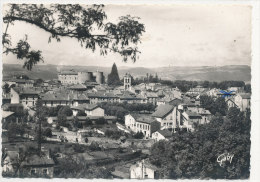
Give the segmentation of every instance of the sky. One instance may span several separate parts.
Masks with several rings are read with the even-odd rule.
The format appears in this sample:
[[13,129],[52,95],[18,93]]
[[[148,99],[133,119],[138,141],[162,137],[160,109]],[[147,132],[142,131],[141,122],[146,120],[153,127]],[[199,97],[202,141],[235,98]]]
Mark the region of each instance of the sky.
[[[101,56],[99,51],[95,52],[82,48],[78,42],[70,38],[61,38],[61,42],[58,43],[54,40],[48,44],[48,37],[50,36],[47,32],[29,24],[21,22],[15,22],[15,24],[9,27],[8,32],[12,37],[12,41],[13,45],[27,34],[29,43],[31,44],[32,49],[41,50],[44,58],[44,64],[69,65],[98,66],[102,66],[111,67],[114,62],[119,66],[136,67],[195,66],[213,66],[236,65],[251,65],[251,7],[244,5],[148,5],[106,5],[105,10],[109,21],[116,23],[120,16],[129,15],[141,17],[139,21],[144,23],[146,31],[142,37],[142,43],[138,46],[141,53],[138,60],[134,63],[130,60],[125,64],[119,55],[111,53],[105,56]],[[3,56],[3,63],[18,64],[23,62],[16,59],[14,55]]]

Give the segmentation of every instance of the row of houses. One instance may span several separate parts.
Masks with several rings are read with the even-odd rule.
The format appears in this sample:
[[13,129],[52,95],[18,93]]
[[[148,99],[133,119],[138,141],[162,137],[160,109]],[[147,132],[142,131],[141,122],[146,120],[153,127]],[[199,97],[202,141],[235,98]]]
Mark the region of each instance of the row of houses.
[[[131,113],[125,116],[125,126],[129,129],[136,133],[141,131],[147,139],[152,138],[160,141],[160,138],[164,138],[169,136],[169,129],[173,132],[180,130],[193,131],[195,126],[195,125],[209,123],[211,119],[212,115],[209,111],[196,105],[190,104],[180,103],[182,104],[171,105],[167,104],[163,105],[159,105],[154,113],[149,115],[141,114],[137,114]],[[166,135],[163,137],[161,136]]]
[[103,102],[113,102],[111,103],[119,102],[124,103],[122,102],[133,103],[151,103],[156,104],[158,96],[154,93],[146,93],[142,95],[140,94],[138,95],[128,91],[114,91],[108,92],[96,91],[98,92],[88,91],[80,92],[63,89],[58,89],[46,92],[42,88],[16,87],[12,87],[10,93],[10,103],[15,104],[20,103],[27,107],[34,107],[38,99],[40,99],[43,101],[43,105],[50,107],[54,107],[60,105],[76,106],[82,104],[95,104]]

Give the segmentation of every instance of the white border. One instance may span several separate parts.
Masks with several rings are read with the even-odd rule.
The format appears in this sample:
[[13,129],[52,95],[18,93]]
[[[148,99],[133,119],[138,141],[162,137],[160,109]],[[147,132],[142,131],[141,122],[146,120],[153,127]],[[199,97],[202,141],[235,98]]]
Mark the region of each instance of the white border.
[[[242,180],[245,181],[260,181],[260,121],[260,69],[260,56],[259,52],[260,48],[260,35],[259,37],[260,29],[260,0],[65,0],[43,0],[39,1],[33,0],[2,0],[0,9],[1,13],[0,20],[2,26],[2,5],[5,3],[57,3],[88,4],[151,4],[165,4],[163,5],[172,4],[181,4],[188,5],[193,4],[218,5],[250,5],[253,7],[252,12],[252,56],[251,69],[252,81],[251,79],[252,90],[251,109],[252,113],[251,117],[252,121],[251,132],[251,172],[249,180]],[[44,181],[49,179],[8,179],[0,177],[0,181]],[[66,179],[64,180],[76,181],[74,182],[82,181],[86,181],[88,179]],[[65,179],[55,179],[51,179],[51,181],[61,181]],[[96,179],[94,181],[105,181],[107,180]],[[0,64],[0,69],[2,72],[2,64]],[[177,180],[180,181],[192,181],[190,180]],[[0,78],[2,81],[2,74],[0,74]],[[2,27],[0,32],[2,35]],[[225,180],[217,180],[220,181],[227,181]],[[2,45],[1,47],[1,54],[2,52]],[[151,181],[150,179],[145,181]],[[120,181],[118,180],[112,180],[115,181]],[[171,180],[165,180],[168,181],[173,181]],[[243,181],[241,180],[235,180],[238,181]],[[1,93],[0,97],[2,97]],[[2,54],[1,59],[2,61]],[[1,156],[1,150],[0,153]]]

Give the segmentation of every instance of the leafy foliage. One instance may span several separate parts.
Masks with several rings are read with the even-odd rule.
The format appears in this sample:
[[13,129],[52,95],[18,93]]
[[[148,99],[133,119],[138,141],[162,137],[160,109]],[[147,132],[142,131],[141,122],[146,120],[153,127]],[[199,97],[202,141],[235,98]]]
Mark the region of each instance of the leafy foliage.
[[227,105],[224,98],[220,97],[215,100],[211,97],[206,95],[204,95],[200,97],[200,102],[202,107],[208,110],[213,114],[216,115],[214,114],[218,113],[224,116],[226,115],[227,107]]
[[2,44],[4,49],[3,53],[7,54],[12,53],[16,55],[18,59],[25,60],[23,67],[31,70],[34,65],[43,60],[41,51],[31,50],[26,35],[24,40],[20,40],[15,47],[12,48],[12,44],[10,35],[7,32],[9,25],[14,23],[16,21],[22,21],[33,25],[49,33],[50,32],[49,43],[54,39],[59,42],[61,41],[61,37],[69,37],[78,40],[81,46],[91,50],[94,52],[99,49],[101,55],[105,55],[109,52],[112,52],[120,54],[125,62],[129,59],[129,58],[135,62],[140,52],[137,47],[138,43],[141,43],[140,39],[145,30],[144,24],[140,23],[138,17],[133,17],[129,15],[120,17],[118,23],[106,22],[107,16],[103,9],[105,5],[94,5],[64,4],[53,4],[49,5],[37,4],[9,4],[9,10],[4,14],[3,21],[7,26],[2,38]]
[[137,132],[136,135],[135,133],[133,137],[136,139],[143,139],[144,138],[144,134],[141,132]]
[[[152,155],[150,158],[152,163],[160,167],[161,171],[161,175],[165,178],[196,178],[231,179],[245,179],[249,177],[250,161],[250,131],[251,125],[250,116],[250,112],[243,113],[235,108],[232,108],[228,111],[226,119],[220,116],[215,117],[210,123],[203,125],[199,125],[194,132],[190,133],[189,132],[180,134],[176,133],[171,141],[160,141],[154,144],[151,150]],[[224,162],[224,166],[220,166],[216,158],[223,153],[229,153],[234,155],[232,162]]]
[[46,128],[43,132],[43,136],[50,137],[52,137],[52,132],[51,128]]

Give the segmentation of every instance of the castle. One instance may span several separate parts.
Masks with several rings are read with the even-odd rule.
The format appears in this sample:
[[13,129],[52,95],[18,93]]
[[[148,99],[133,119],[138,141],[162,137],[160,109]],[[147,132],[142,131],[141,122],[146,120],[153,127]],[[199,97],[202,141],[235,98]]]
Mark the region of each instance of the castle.
[[77,72],[73,70],[70,70],[66,71],[62,71],[58,73],[58,79],[63,85],[70,84],[82,84],[86,82],[95,82],[99,84],[103,84],[104,82],[104,77],[103,72],[95,71],[97,72]]

